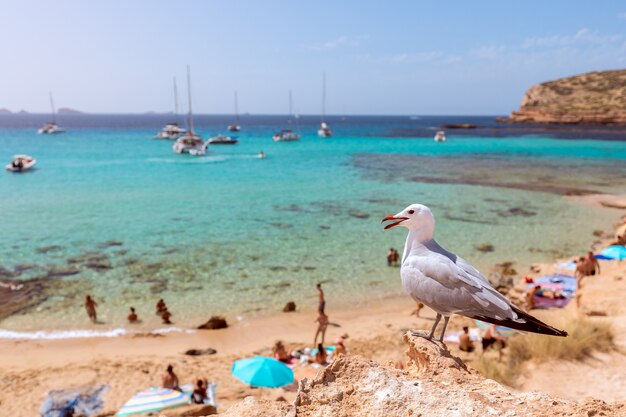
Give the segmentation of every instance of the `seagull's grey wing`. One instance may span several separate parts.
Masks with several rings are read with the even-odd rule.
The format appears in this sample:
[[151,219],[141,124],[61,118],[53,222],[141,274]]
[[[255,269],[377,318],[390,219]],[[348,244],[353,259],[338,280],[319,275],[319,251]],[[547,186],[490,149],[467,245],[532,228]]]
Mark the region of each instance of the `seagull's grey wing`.
[[498,318],[516,318],[509,301],[505,298],[486,282],[469,274],[448,257],[441,254],[426,250],[421,253],[408,257],[402,268],[402,278],[405,289],[415,298],[419,299],[437,311],[449,313],[455,313],[468,316],[482,316]]
[[467,274],[472,277],[490,285],[491,285],[486,277],[485,277],[475,268],[469,263],[462,258],[457,255],[453,253],[448,251],[442,247],[433,239],[428,242],[424,245],[431,251],[440,254],[446,257],[456,264],[460,268]]

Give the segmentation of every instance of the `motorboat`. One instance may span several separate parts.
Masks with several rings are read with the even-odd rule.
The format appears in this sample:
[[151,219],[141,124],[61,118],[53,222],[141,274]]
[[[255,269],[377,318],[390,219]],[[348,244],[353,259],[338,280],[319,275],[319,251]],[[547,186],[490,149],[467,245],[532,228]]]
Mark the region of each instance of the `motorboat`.
[[321,137],[331,137],[332,135],[332,130],[329,128],[327,123],[323,122],[320,124],[320,128],[318,130],[318,136]]
[[65,131],[64,129],[60,128],[56,122],[56,112],[52,92],[49,93],[51,109],[51,117],[52,121],[47,123],[36,132],[39,134],[55,134],[64,133]]
[[434,141],[439,142],[445,142],[446,140],[445,132],[443,131],[437,131],[437,132],[434,137]]
[[175,140],[183,136],[187,133],[186,129],[179,127],[177,123],[169,123],[160,131],[159,131],[155,137],[156,139]]
[[39,134],[56,134],[63,133],[66,131],[65,130],[61,128],[54,122],[48,122],[36,132]]
[[332,136],[332,131],[329,127],[325,120],[326,94],[326,77],[324,72],[323,77],[322,103],[322,107],[321,122],[320,127],[318,130],[318,136],[324,138]]
[[177,139],[173,145],[173,149],[176,154],[188,154],[197,156],[201,155],[205,155],[208,147],[208,143],[203,140],[200,136],[191,133],[181,137]]
[[276,142],[282,142],[299,141],[301,136],[297,133],[289,129],[285,129],[278,132],[273,135],[273,140]]
[[190,68],[188,65],[187,68],[188,105],[189,109],[188,116],[188,128],[187,133],[183,136],[179,137],[173,145],[173,151],[177,154],[187,154],[197,156],[205,155],[207,151],[208,145],[199,135],[194,134],[193,129],[193,117],[192,108],[191,91]]
[[182,128],[178,125],[178,99],[177,84],[175,76],[173,79],[174,109],[174,117],[177,122],[171,122],[166,124],[154,137],[156,139],[172,140],[176,140],[183,136],[187,133],[186,129]]
[[5,166],[5,169],[9,171],[18,173],[20,172],[24,172],[32,168],[36,163],[36,159],[27,155],[20,154],[14,156],[12,162]]
[[208,144],[221,145],[232,145],[238,143],[239,140],[236,138],[232,138],[228,136],[224,135],[216,135],[218,136],[211,137],[207,142]]
[[238,103],[238,95],[236,90],[234,94],[235,112],[235,123],[228,125],[228,131],[233,132],[239,132],[241,129],[239,122]]

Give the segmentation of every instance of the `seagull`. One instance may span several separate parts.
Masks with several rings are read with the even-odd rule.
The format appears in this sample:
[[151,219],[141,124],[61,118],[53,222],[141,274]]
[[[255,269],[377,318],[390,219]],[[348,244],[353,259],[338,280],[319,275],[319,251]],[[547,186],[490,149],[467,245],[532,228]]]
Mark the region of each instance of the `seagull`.
[[413,204],[397,214],[383,218],[381,222],[392,221],[383,228],[387,230],[397,226],[403,226],[409,229],[401,264],[401,277],[403,288],[415,301],[425,304],[437,313],[434,324],[427,338],[432,340],[438,324],[443,316],[444,322],[439,340],[443,341],[446,328],[451,315],[456,314],[522,331],[562,337],[568,336],[566,331],[557,329],[520,310],[496,290],[480,272],[465,260],[441,247],[434,239],[435,218],[432,212],[427,206],[420,204]]

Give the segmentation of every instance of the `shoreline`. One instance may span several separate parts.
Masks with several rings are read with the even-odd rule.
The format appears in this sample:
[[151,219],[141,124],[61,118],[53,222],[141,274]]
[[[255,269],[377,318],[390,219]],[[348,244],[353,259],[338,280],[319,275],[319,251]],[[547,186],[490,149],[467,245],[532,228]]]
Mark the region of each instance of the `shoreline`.
[[[276,339],[284,341],[289,350],[310,346],[313,338],[316,298],[312,294],[310,306],[292,313],[278,313],[271,316],[252,317],[233,322],[228,329],[159,334],[141,333],[116,337],[93,337],[80,339],[32,340],[0,339],[0,366],[5,375],[0,381],[0,401],[10,416],[35,415],[43,397],[49,390],[107,383],[111,387],[105,395],[105,407],[101,416],[112,416],[127,399],[138,391],[157,384],[166,364],[173,364],[183,383],[198,375],[206,375],[210,381],[218,384],[217,395],[221,412],[250,395],[260,399],[275,400],[281,397],[291,402],[296,392],[284,389],[251,389],[232,377],[230,371],[233,361],[254,355],[269,355]],[[435,314],[425,307],[420,318],[410,315],[416,305],[407,295],[386,297],[358,306],[334,306],[331,297],[328,307],[331,325],[328,329],[325,344],[333,344],[338,337],[345,337],[349,351],[381,363],[393,363],[406,360],[402,334],[409,329],[430,329]],[[591,281],[583,287],[582,297],[586,312],[603,308],[612,316],[621,311],[621,294],[613,293],[610,303],[604,302],[606,295],[598,290],[611,291],[605,282],[625,282],[618,279],[619,265],[604,263],[601,281]],[[571,384],[580,384],[575,377],[569,382],[570,388],[552,386],[554,375],[573,365],[556,361],[531,370],[531,377],[523,380],[522,390],[536,389],[570,399],[577,400],[580,392],[572,390]],[[625,400],[619,385],[603,388],[600,382],[609,379],[613,368],[605,367],[588,387],[582,387],[583,391],[608,401]],[[533,310],[532,314],[554,325],[573,313],[574,302],[564,309]],[[550,263],[520,265],[518,277],[522,277],[534,266],[531,276],[551,272],[562,258],[554,259]],[[455,315],[450,322],[449,330],[454,331],[474,322]],[[599,362],[595,356],[591,361],[576,363],[577,367],[592,375]],[[616,346],[626,346],[624,324],[616,322]],[[185,350],[213,348],[218,353],[208,356],[187,356]],[[448,347],[470,365],[477,357],[461,353],[455,345]],[[317,370],[307,367],[299,370],[299,377],[314,376]],[[622,370],[622,362],[613,355],[610,363]],[[600,241],[604,244],[609,242],[608,231]],[[599,244],[590,238],[590,246]],[[591,199],[590,204],[601,204]]]

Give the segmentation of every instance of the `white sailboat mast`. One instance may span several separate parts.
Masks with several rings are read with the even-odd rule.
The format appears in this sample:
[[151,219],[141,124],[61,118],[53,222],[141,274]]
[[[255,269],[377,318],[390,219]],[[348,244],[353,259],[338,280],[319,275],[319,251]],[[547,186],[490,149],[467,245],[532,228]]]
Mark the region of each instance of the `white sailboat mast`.
[[188,105],[189,111],[188,118],[189,130],[190,134],[193,134],[193,124],[192,107],[191,90],[190,71],[190,67],[191,66],[187,65],[187,77],[188,99]]
[[56,114],[53,97],[52,92],[49,92],[50,103],[51,105],[51,111],[52,121],[55,125],[56,123]]
[[322,114],[321,121],[323,124],[325,120],[325,116],[326,108],[325,110],[326,102],[326,75],[324,71],[323,75],[323,79],[322,104]]
[[178,124],[179,119],[178,114],[178,99],[177,84],[176,77],[173,77],[173,84],[175,111],[174,110],[175,116],[175,122]]

